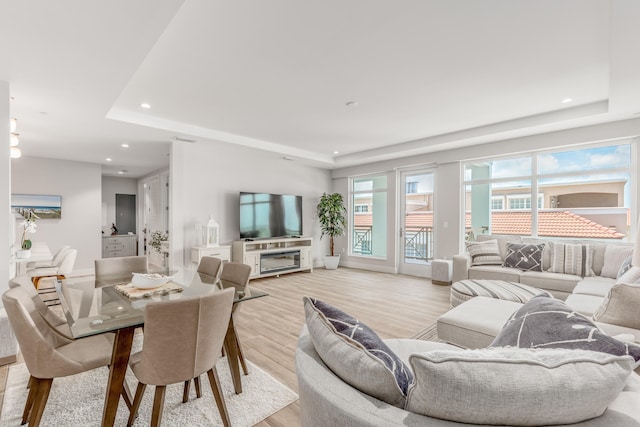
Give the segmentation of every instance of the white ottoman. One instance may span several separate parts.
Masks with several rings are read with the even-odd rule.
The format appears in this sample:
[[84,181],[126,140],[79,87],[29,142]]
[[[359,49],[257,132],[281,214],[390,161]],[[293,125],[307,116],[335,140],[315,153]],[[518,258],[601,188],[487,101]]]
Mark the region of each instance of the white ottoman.
[[431,265],[432,273],[432,283],[439,285],[450,285],[452,280],[453,260],[437,259],[432,261]]
[[552,296],[549,292],[527,285],[515,282],[511,282],[500,280],[463,280],[452,284],[450,299],[451,305],[454,307],[470,299],[480,296],[521,303],[525,303],[534,296],[541,295]]
[[438,318],[437,323],[437,330],[438,338],[449,343],[466,348],[484,348],[490,345],[512,314],[516,312],[523,304],[511,301],[484,297],[476,297],[453,308]]

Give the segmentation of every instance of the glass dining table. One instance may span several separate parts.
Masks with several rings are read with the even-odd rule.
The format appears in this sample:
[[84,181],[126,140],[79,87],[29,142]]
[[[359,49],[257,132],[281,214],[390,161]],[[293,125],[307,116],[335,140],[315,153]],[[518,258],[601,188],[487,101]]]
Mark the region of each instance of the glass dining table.
[[[131,276],[102,277],[98,280],[92,278],[69,278],[57,281],[55,287],[65,316],[74,339],[98,334],[115,333],[111,362],[103,412],[102,426],[113,426],[120,396],[124,397],[127,407],[131,408],[131,395],[123,383],[131,351],[135,329],[144,325],[144,308],[149,302],[198,297],[230,287],[235,287],[234,305],[249,300],[269,295],[249,286],[243,287],[219,282],[215,283],[213,278],[190,269],[179,268],[161,273],[172,277],[170,284],[171,291],[167,291],[165,287],[146,291],[144,296],[137,298],[129,298],[115,286],[131,283]],[[228,360],[234,387],[236,393],[242,392],[237,339],[233,317],[231,316],[224,342],[224,346]]]

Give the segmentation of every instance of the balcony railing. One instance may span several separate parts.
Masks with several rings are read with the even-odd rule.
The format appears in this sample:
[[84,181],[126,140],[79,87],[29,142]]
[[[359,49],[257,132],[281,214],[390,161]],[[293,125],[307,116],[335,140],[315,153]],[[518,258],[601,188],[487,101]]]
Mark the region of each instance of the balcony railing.
[[[433,260],[433,227],[427,226],[422,227],[412,227],[406,228],[404,234],[405,260],[417,262],[427,262]],[[353,232],[353,244],[352,253],[362,255],[371,255],[373,246],[372,235],[372,226],[355,226]]]

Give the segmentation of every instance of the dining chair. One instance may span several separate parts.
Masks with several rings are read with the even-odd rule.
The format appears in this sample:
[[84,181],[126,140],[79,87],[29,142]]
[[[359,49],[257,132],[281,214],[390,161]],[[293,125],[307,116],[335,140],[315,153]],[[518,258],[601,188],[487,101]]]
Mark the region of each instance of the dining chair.
[[229,427],[230,423],[215,364],[218,360],[229,323],[234,296],[233,289],[226,289],[198,298],[189,298],[148,303],[145,309],[144,318],[145,327],[142,350],[130,356],[130,368],[139,380],[128,422],[130,427],[137,416],[140,403],[147,385],[156,385],[152,412],[151,425],[156,426],[160,425],[163,410],[166,385],[185,381],[207,372],[212,390],[224,425]]
[[209,256],[203,256],[200,260],[199,264],[197,268],[197,273],[206,275],[213,279],[213,284],[217,283],[220,277],[222,270],[223,266],[223,262],[220,258]]
[[113,343],[113,335],[97,335],[68,342],[51,331],[51,327],[44,320],[37,308],[31,295],[21,286],[16,286],[6,291],[1,297],[10,323],[14,331],[30,376],[29,382],[30,386],[28,395],[23,413],[22,424],[28,422],[30,427],[35,427],[39,426],[51,389],[53,379],[72,375],[109,365],[111,358]]
[[31,268],[44,267],[51,267],[56,266],[64,252],[68,249],[70,249],[70,246],[64,245],[55,253],[50,261],[37,261],[27,262],[26,267],[27,269]]
[[[70,328],[66,320],[57,315],[45,304],[29,279],[25,276],[18,276],[10,280],[8,284],[10,288],[21,288],[27,293],[32,300],[35,307],[38,313],[41,317],[50,327],[52,332],[58,335],[64,340],[70,343],[73,339]],[[44,333],[48,333],[48,329],[42,332]]]
[[49,267],[38,267],[27,270],[27,274],[31,279],[36,289],[38,289],[39,283],[42,278],[49,277],[55,277],[59,279],[65,279],[67,275],[71,273],[77,256],[77,249],[66,249],[62,254],[56,265]]
[[[235,262],[228,262],[224,264],[220,278],[223,288],[231,287],[237,290],[243,291],[249,283],[249,279],[251,272],[251,267],[246,264]],[[241,344],[235,328],[235,321],[233,321],[236,338],[236,344],[238,352],[238,356],[245,375],[248,375],[248,369],[245,360]],[[239,310],[240,304],[235,304],[232,311],[232,316],[236,316]]]
[[130,278],[132,273],[148,273],[148,256],[127,256],[125,257],[119,257],[96,259],[94,263],[96,280],[98,280],[110,277],[126,277]]

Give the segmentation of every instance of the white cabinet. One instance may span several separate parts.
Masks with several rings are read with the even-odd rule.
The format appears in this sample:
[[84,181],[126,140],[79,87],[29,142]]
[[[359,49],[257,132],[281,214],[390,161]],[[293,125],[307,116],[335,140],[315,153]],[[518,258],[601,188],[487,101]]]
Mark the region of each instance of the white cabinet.
[[210,256],[219,258],[225,261],[231,261],[231,246],[225,245],[215,247],[197,246],[191,248],[191,261],[199,265],[200,259],[204,256]]
[[115,257],[134,256],[137,254],[137,235],[123,235],[102,236],[102,257],[105,258]]
[[251,278],[265,277],[277,275],[290,272],[301,271],[307,271],[312,272],[313,268],[312,251],[313,238],[299,237],[301,238],[286,238],[251,240],[243,240],[233,242],[233,261],[243,263],[249,265],[252,269]]

